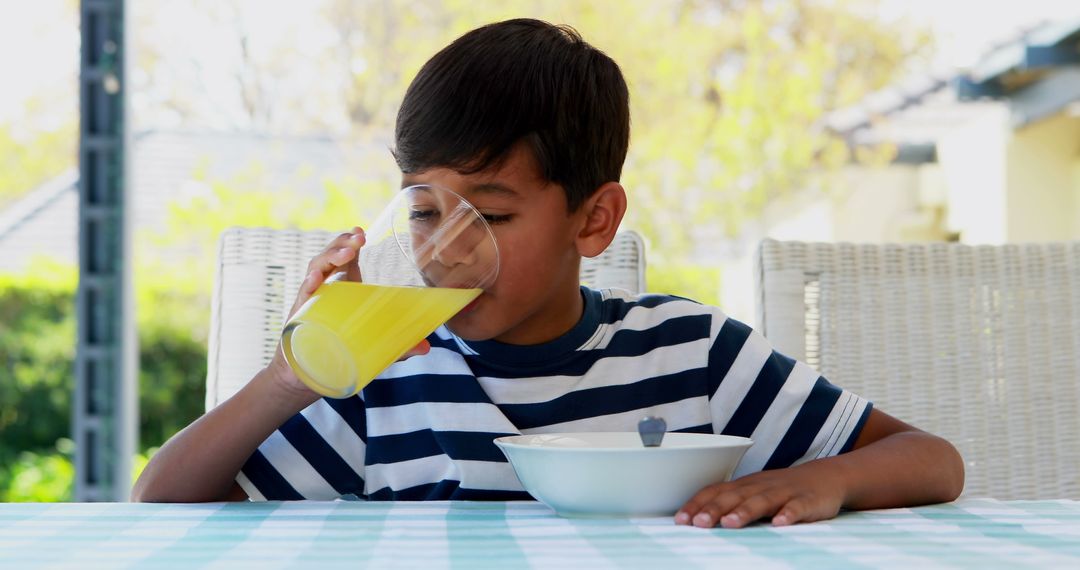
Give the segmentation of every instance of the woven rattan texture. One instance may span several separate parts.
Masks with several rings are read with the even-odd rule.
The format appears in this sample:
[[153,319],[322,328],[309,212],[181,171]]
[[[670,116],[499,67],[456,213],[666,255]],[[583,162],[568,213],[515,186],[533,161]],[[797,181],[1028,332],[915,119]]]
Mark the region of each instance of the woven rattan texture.
[[[223,233],[219,241],[218,264],[212,302],[209,342],[206,410],[210,409],[236,392],[269,362],[277,348],[281,329],[311,258],[323,250],[337,233],[318,231],[279,230],[261,228],[231,228]],[[599,288],[620,288],[637,294],[645,291],[645,255],[643,240],[634,231],[622,231],[600,257],[583,259],[581,271],[581,282]]]
[[881,410],[950,440],[963,454],[967,469],[966,495],[1010,499],[1080,497],[1080,243],[980,246],[955,244],[865,245],[765,241],[759,246],[756,271],[759,326],[778,350],[809,362],[831,381],[871,399]]

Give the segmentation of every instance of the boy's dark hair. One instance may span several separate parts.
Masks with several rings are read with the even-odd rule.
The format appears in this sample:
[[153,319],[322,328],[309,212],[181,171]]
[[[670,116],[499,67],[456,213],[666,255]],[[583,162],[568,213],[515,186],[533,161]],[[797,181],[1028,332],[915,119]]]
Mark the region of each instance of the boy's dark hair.
[[460,37],[426,62],[409,87],[397,116],[394,155],[402,172],[409,174],[435,167],[450,168],[469,175],[499,164],[516,142],[524,140],[536,157],[543,177],[564,187],[570,212],[575,211],[602,183],[619,180],[629,141],[628,89],[618,66],[611,58],[585,42],[574,29],[531,19],[516,19],[483,26]]

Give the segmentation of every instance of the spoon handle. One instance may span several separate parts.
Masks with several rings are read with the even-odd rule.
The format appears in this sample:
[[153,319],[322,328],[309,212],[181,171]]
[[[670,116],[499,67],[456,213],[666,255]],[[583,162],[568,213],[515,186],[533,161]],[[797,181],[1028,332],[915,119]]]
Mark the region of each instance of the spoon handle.
[[656,416],[647,416],[638,421],[638,431],[644,447],[659,447],[665,434],[667,427],[664,419]]

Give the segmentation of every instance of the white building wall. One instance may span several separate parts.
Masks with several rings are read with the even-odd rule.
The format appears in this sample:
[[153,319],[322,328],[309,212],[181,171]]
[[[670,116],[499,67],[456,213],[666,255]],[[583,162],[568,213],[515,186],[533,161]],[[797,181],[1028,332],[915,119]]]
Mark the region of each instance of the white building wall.
[[1006,237],[1009,242],[1051,241],[1074,239],[1080,237],[1080,225],[1077,214],[1075,170],[1080,152],[1080,118],[1061,113],[1015,131],[1008,144],[1007,154]]
[[907,227],[922,222],[918,218],[920,191],[922,180],[921,171],[927,168],[914,165],[893,165],[885,168],[863,167],[848,167],[841,173],[844,187],[835,193],[832,205],[834,225],[832,229],[832,241],[875,243],[901,241]]
[[758,228],[740,237],[743,250],[719,261],[722,278],[721,303],[727,314],[756,326],[753,255],[757,242],[764,238],[807,241],[891,242],[944,240],[947,232],[956,232],[963,243],[975,244],[1080,239],[1080,117],[1065,112],[1014,131],[1009,110],[1004,104],[981,102],[972,114],[957,122],[937,143],[938,163],[927,165],[891,165],[885,168],[847,167],[837,174],[828,193],[810,197],[806,193],[769,204]]
[[1073,199],[1073,220],[1074,236],[1078,238],[1075,234],[1080,231],[1080,153],[1076,156],[1074,156],[1072,170],[1073,174],[1071,195]]
[[1009,110],[1004,104],[985,106],[980,117],[958,125],[937,141],[938,158],[947,192],[947,226],[950,231],[959,233],[961,242],[975,244],[1001,244],[1007,240],[1006,218],[1006,196],[1008,185],[1007,145],[1012,134]]
[[832,178],[829,191],[817,194],[805,193],[774,201],[767,206],[762,223],[742,237],[743,251],[720,261],[722,288],[720,292],[721,306],[729,316],[757,326],[754,293],[754,256],[757,243],[765,237],[781,240],[810,241],[889,242],[902,241],[912,226],[927,223],[919,215],[920,197],[941,194],[939,187],[924,191],[922,186],[939,180],[931,171],[937,170],[936,165],[893,165],[886,167],[853,166],[842,169]]
[[754,294],[754,256],[758,242],[766,236],[781,240],[826,241],[832,239],[833,223],[833,212],[826,195],[809,197],[804,195],[777,200],[767,206],[763,223],[745,232],[740,241],[742,248],[738,253],[719,260],[721,287],[719,298],[721,307],[729,316],[753,326],[759,326],[756,322]]

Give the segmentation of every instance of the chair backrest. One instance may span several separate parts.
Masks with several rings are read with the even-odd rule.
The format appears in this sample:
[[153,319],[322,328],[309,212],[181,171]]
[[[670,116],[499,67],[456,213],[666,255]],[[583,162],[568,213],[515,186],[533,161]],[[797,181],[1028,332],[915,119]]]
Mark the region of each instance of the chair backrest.
[[835,383],[871,399],[885,412],[951,441],[963,455],[967,470],[965,496],[991,496],[1001,499],[1080,497],[1080,243],[985,246],[952,244],[866,245],[763,241],[757,252],[758,325],[778,350],[806,361]]
[[[222,233],[219,243],[218,264],[213,291],[208,349],[208,369],[206,389],[206,410],[211,409],[235,393],[269,362],[277,348],[280,332],[311,258],[323,249],[338,234],[323,231],[274,230],[263,228],[232,228]],[[634,231],[621,231],[602,255],[582,260],[581,282],[594,287],[625,289],[635,294],[645,292],[645,253],[642,238]]]

